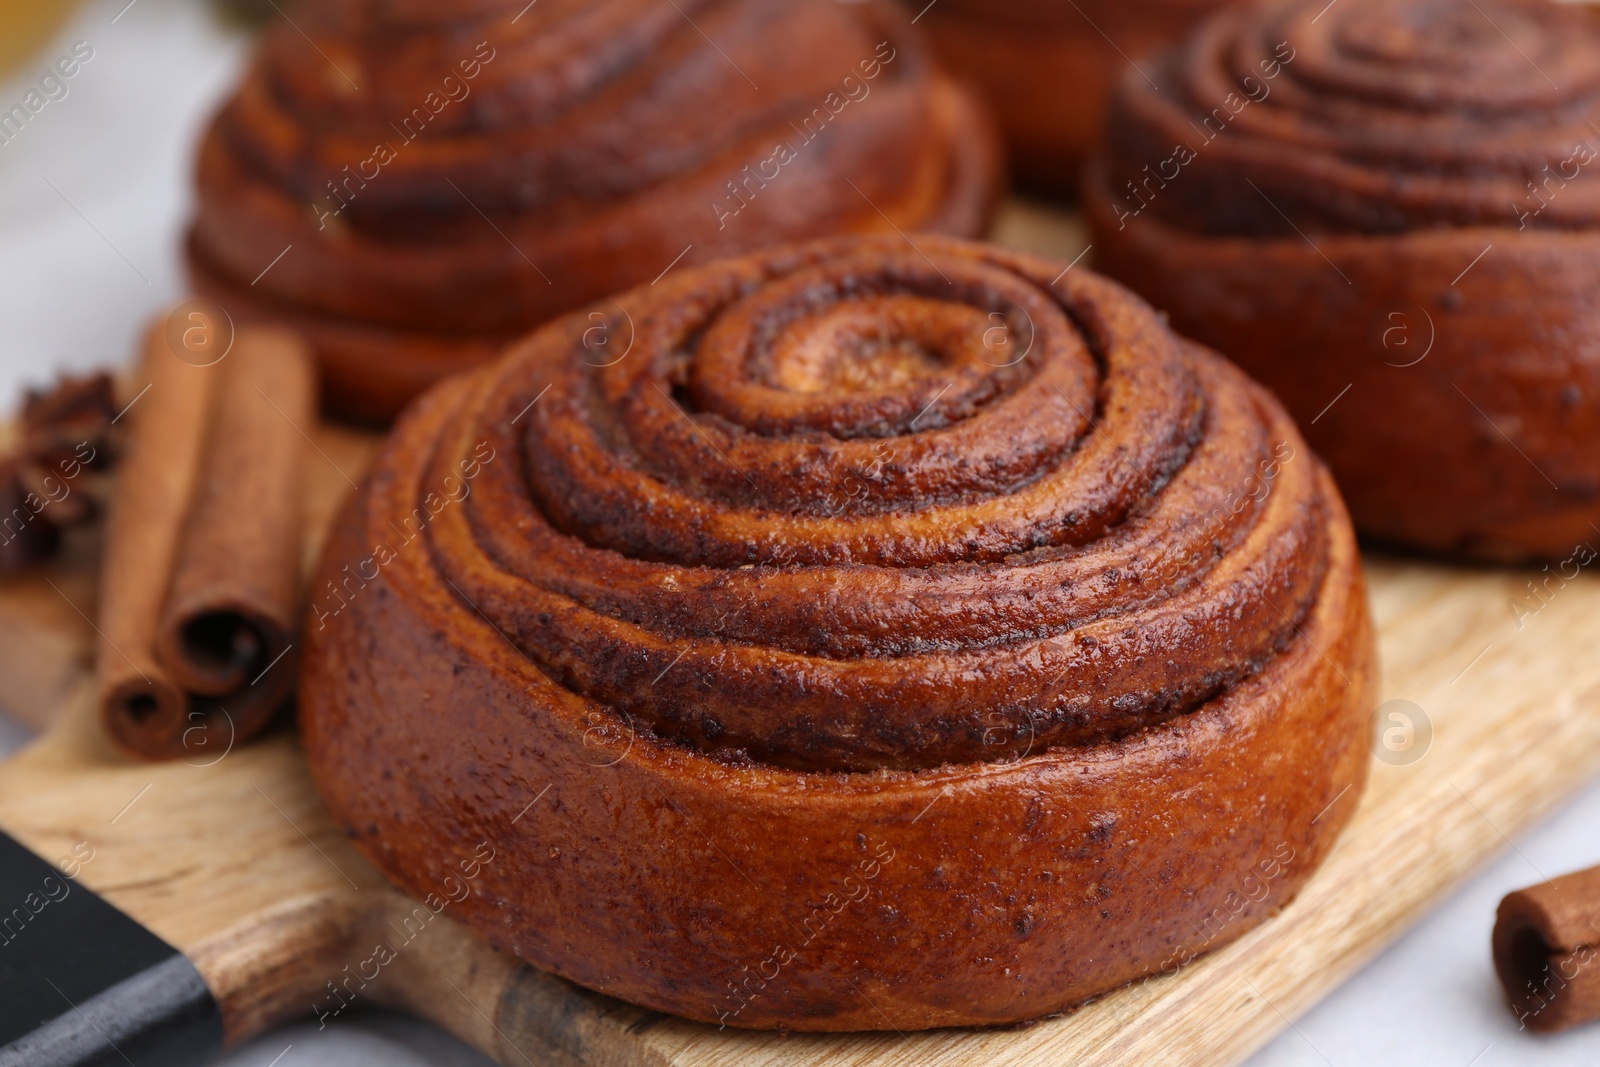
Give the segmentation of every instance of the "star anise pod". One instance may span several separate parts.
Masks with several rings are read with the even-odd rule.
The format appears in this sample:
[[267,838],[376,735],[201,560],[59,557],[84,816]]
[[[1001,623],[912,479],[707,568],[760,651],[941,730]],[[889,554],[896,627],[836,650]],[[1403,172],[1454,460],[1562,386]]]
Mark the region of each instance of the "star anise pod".
[[44,517],[45,506],[39,497],[26,487],[27,478],[20,456],[0,456],[0,573],[11,573],[21,570],[53,553],[59,543],[60,531],[54,522]]
[[98,512],[98,505],[83,474],[106,469],[115,459],[114,426],[116,403],[114,383],[107,373],[63,377],[49,390],[28,390],[17,429],[17,445],[11,453],[0,455],[0,573],[15,572],[49,556],[58,547],[62,529],[91,520]]

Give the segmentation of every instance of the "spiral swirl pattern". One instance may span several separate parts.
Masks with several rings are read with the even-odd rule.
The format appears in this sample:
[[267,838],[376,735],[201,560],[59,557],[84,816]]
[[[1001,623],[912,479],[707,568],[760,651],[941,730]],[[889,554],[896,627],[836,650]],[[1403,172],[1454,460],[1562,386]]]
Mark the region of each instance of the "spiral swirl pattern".
[[[1264,235],[1307,233],[1388,233],[1443,226],[1502,225],[1556,229],[1594,226],[1600,218],[1600,182],[1573,180],[1600,155],[1600,136],[1589,121],[1600,108],[1600,20],[1583,6],[1531,0],[1354,0],[1329,7],[1311,1],[1248,5],[1210,20],[1183,45],[1152,65],[1149,82],[1127,74],[1109,117],[1111,192],[1129,212],[1147,207],[1161,220],[1207,234]],[[1160,169],[1181,144],[1195,158]]]
[[292,319],[317,341],[329,370],[336,408],[384,417],[440,375],[489,358],[506,342],[563,310],[656,276],[686,251],[690,263],[788,238],[898,228],[977,234],[986,225],[999,171],[989,128],[965,96],[930,63],[919,34],[888,0],[851,4],[773,0],[692,0],[674,5],[634,0],[477,0],[442,11],[418,3],[371,4],[344,0],[314,6],[270,30],[236,94],[219,113],[202,143],[198,168],[199,210],[189,245],[196,284],[239,312]]
[[[696,273],[620,300],[603,314],[540,333],[462,395],[420,486],[436,485],[459,459],[453,441],[485,441],[505,462],[491,466],[455,520],[430,529],[438,573],[550,678],[676,742],[798,769],[929,768],[1117,737],[1191,709],[1257,668],[1291,637],[1323,578],[1328,510],[1313,464],[1295,454],[1293,429],[1261,393],[1169,333],[1144,306],[1083,272],[1052,279],[1049,264],[932,240],[919,252],[891,239],[788,253]],[[421,501],[388,497],[403,515]]]
[[739,1026],[837,1030],[991,1024],[1045,1015],[1161,966],[1266,854],[1295,855],[1295,868],[1227,928],[1231,939],[1287,898],[1330,844],[1363,777],[1372,651],[1352,534],[1331,482],[1273,399],[1218,357],[1172,334],[1146,304],[1089,272],[986,246],[925,237],[841,239],[778,249],[689,271],[550,324],[477,373],[441,384],[403,418],[332,539],[314,594],[300,707],[313,774],[331,810],[380,869],[416,892],[442,856],[480,839],[504,841],[504,861],[455,915],[499,946],[584,984],[667,1011]]

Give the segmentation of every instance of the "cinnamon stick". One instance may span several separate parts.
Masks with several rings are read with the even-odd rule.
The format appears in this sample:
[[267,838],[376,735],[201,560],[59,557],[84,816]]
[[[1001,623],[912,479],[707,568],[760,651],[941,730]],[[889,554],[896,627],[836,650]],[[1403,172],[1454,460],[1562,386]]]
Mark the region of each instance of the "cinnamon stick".
[[146,337],[143,370],[150,387],[141,399],[110,515],[102,577],[99,668],[102,720],[107,733],[122,749],[147,758],[216,757],[265,728],[288,694],[293,681],[292,649],[302,548],[302,429],[314,424],[315,390],[310,354],[294,334],[276,328],[240,327],[227,356],[212,366],[194,366],[173,354],[159,326]]
[[154,640],[176,552],[178,537],[197,475],[217,373],[183,362],[168,350],[163,324],[157,323],[147,332],[139,377],[148,384],[129,410],[132,428],[108,515],[100,588],[98,671],[102,717],[108,736],[128,750],[143,754],[151,751],[150,735],[162,736],[187,716],[187,697],[155,659]]
[[1511,893],[1500,904],[1492,937],[1494,962],[1512,1008],[1524,1026],[1539,1031],[1557,1031],[1600,1018],[1600,867],[1594,867]]

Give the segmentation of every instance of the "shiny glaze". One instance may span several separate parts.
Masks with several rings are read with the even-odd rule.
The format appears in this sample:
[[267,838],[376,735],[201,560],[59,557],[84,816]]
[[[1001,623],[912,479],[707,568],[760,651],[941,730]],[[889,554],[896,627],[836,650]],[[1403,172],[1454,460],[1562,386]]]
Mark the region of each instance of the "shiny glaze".
[[[447,857],[487,839],[500,857],[455,915],[496,945],[577,982],[661,1010],[736,1026],[843,1030],[1001,1024],[1048,1014],[1237,937],[1293,895],[1347,819],[1365,775],[1374,650],[1351,530],[1330,480],[1273,399],[1216,356],[1173,335],[1141,300],[1089,272],[991,247],[929,237],[840,240],[786,248],[697,269],[598,305],[615,335],[602,345],[586,312],[555,322],[513,348],[500,363],[433,389],[401,422],[336,531],[314,589],[300,707],[314,779],[356,845],[402,887],[421,893]],[[1240,896],[1265,864],[1275,865],[1269,893]]]

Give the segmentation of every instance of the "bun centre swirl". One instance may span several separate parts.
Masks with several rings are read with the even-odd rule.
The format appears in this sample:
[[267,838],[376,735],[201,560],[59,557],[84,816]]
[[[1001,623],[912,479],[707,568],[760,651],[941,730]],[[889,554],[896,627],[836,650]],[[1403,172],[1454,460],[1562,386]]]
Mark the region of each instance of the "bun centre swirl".
[[[1323,581],[1328,513],[1322,479],[1283,415],[1236,371],[1169,332],[1149,308],[1110,282],[1017,254],[941,239],[825,242],[714,266],[626,294],[532,336],[494,369],[437,396],[410,419],[375,475],[373,515],[410,515],[474,447],[495,454],[468,496],[425,528],[432,583],[483,615],[536,671],[615,721],[730,762],[817,772],[857,772],[1013,760],[1028,752],[1115,740],[1191,711],[1254,673],[1293,637]],[[432,451],[419,467],[422,424],[434,427]]]

